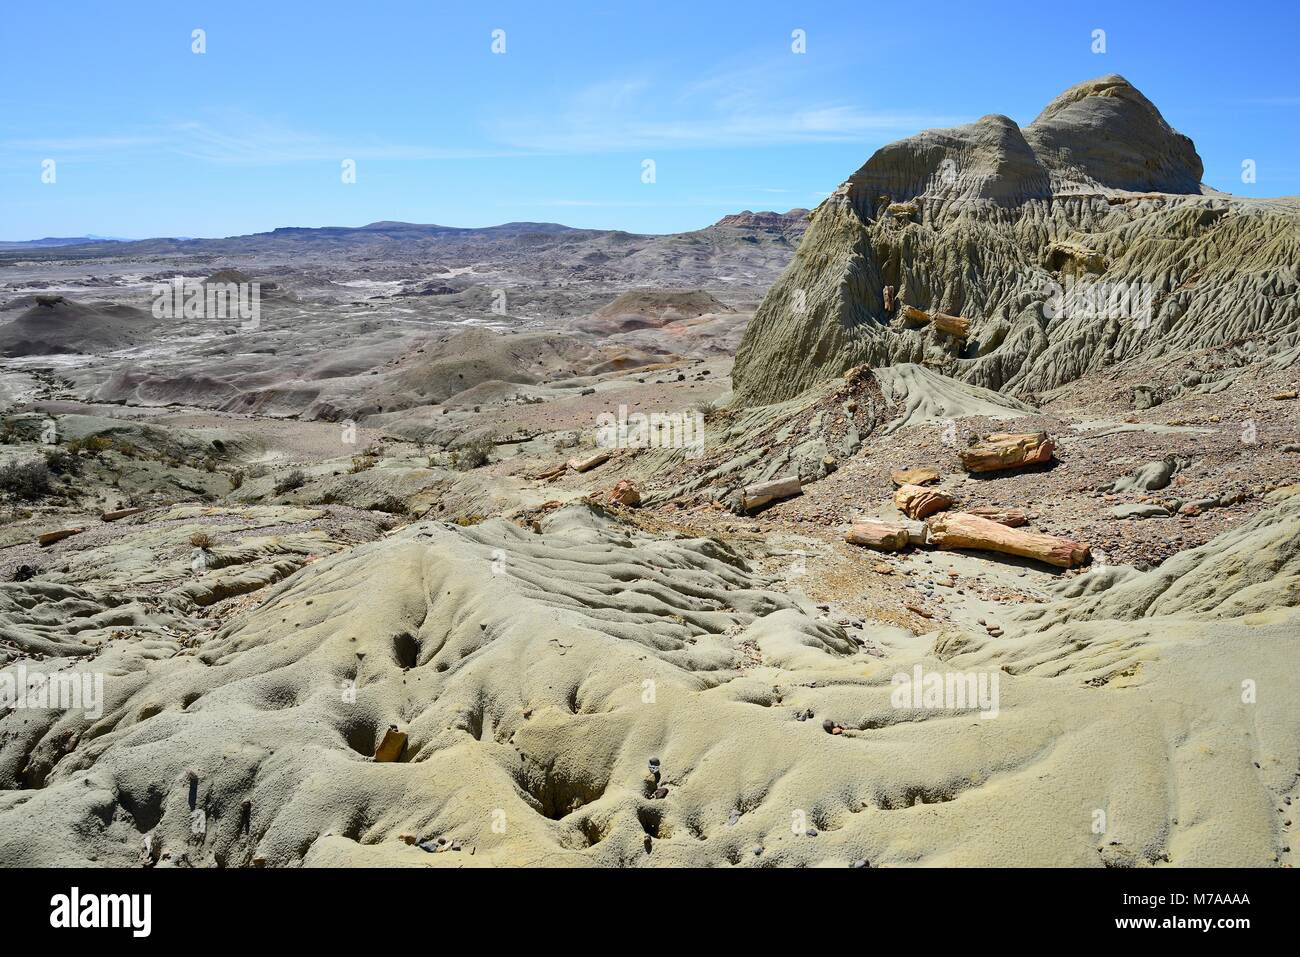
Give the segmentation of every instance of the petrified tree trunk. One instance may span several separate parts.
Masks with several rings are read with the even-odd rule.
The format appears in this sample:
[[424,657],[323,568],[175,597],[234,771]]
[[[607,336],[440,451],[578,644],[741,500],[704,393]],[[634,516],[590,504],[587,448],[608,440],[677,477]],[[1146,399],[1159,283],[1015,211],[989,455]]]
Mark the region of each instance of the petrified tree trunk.
[[38,536],[38,543],[40,547],[47,547],[66,538],[79,534],[85,531],[84,527],[74,527],[43,533]]
[[924,521],[912,520],[906,520],[902,524],[908,535],[908,544],[915,546],[922,546],[927,544],[928,540],[928,527]]
[[911,519],[921,519],[950,507],[953,503],[952,497],[941,491],[912,484],[904,484],[897,489],[894,495],[894,505]]
[[140,507],[129,507],[121,509],[108,511],[101,513],[101,521],[110,522],[144,512],[146,508]]
[[962,317],[951,316],[943,313],[934,313],[933,318],[934,326],[942,332],[959,339],[966,339],[969,333],[970,320]]
[[969,333],[970,320],[962,317],[958,317],[936,312],[931,314],[904,303],[900,307],[905,320],[921,324],[933,324],[935,328],[944,333],[957,338],[965,339]]
[[796,476],[759,483],[746,487],[743,491],[742,506],[745,511],[752,511],[769,503],[796,495],[801,493],[801,480]]
[[570,458],[566,464],[569,468],[577,472],[582,473],[590,470],[602,464],[610,459],[612,455],[611,451],[603,450],[595,453],[585,458]]
[[1010,527],[1021,527],[1028,524],[1028,517],[1023,510],[1012,508],[1001,508],[989,506],[977,506],[967,510],[967,513],[996,522],[1002,525]]
[[963,467],[969,472],[978,473],[1008,469],[1050,461],[1054,452],[1054,443],[1045,432],[1029,433],[996,433],[962,451],[960,457]]
[[896,551],[908,544],[909,539],[908,530],[905,526],[890,524],[873,520],[862,520],[852,524],[845,536],[845,542],[883,551]]
[[1070,540],[1049,535],[1012,529],[991,520],[967,513],[958,512],[941,515],[929,521],[929,544],[944,550],[965,549],[982,549],[1034,559],[1059,567],[1068,568],[1083,564],[1089,557],[1089,546]]

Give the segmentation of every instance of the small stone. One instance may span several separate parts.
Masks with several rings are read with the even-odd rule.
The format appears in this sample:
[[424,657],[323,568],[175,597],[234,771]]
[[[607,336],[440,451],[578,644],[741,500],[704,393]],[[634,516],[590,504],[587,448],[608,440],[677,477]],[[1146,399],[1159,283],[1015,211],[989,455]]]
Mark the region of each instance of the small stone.
[[657,800],[661,800],[667,797],[669,793],[668,787],[660,787],[653,793],[653,798]]
[[817,837],[820,833],[814,828],[810,828],[805,831],[806,836],[811,837]]
[[864,858],[862,859],[858,859],[852,862],[851,868],[856,869],[861,869],[868,868],[870,863]]
[[373,760],[380,763],[397,761],[405,750],[407,742],[407,735],[397,729],[397,725],[391,725],[386,731],[374,753]]

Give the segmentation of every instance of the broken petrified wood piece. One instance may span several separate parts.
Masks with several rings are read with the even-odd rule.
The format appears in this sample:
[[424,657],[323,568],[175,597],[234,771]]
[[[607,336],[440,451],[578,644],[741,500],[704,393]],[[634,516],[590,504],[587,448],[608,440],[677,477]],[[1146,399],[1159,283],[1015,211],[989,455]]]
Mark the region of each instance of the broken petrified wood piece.
[[981,549],[1033,559],[1062,568],[1071,568],[1082,564],[1090,558],[1088,546],[1075,541],[1050,535],[1013,529],[991,520],[967,513],[956,512],[940,515],[928,521],[930,546],[946,550],[963,549]]
[[940,490],[905,483],[897,489],[894,495],[894,505],[911,519],[923,519],[937,512],[950,508],[953,503],[953,498]]
[[800,494],[802,490],[801,480],[795,476],[753,484],[744,488],[742,504],[744,511],[752,511],[773,502]]
[[79,534],[85,531],[85,527],[74,527],[47,532],[39,535],[37,540],[40,547],[47,547],[66,538]]
[[115,510],[106,511],[101,514],[101,521],[110,522],[144,512],[146,509],[142,507],[129,507]]
[[969,333],[970,320],[962,317],[953,316],[938,312],[932,314],[904,303],[900,307],[905,320],[920,324],[931,324],[941,332],[956,338],[966,339]]
[[906,526],[871,520],[859,520],[850,526],[845,536],[845,542],[882,551],[897,551],[909,544],[909,534]]
[[895,470],[891,474],[891,479],[895,486],[910,485],[925,485],[939,480],[940,475],[937,469],[926,466]]
[[997,433],[989,435],[960,453],[961,464],[968,472],[977,473],[1003,470],[1047,462],[1053,457],[1055,444],[1045,431],[1029,433]]
[[569,469],[581,473],[591,470],[608,461],[613,454],[607,450],[600,450],[589,456],[582,458],[577,457],[569,459],[566,463]]
[[1024,511],[1016,508],[1004,508],[989,506],[979,506],[966,509],[967,513],[996,522],[1002,525],[1010,527],[1021,527],[1028,524],[1028,517]]
[[609,504],[635,508],[641,504],[641,495],[636,485],[628,480],[619,480],[609,493],[608,500]]
[[376,748],[374,755],[374,762],[393,762],[399,760],[407,745],[407,735],[399,730],[393,725],[386,730],[382,739]]

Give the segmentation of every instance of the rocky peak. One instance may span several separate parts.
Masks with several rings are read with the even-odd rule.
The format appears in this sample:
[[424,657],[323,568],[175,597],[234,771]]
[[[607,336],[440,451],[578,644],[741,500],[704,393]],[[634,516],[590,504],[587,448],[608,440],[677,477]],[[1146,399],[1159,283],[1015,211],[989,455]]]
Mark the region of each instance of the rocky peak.
[[1122,76],[1113,74],[1075,85],[1056,97],[1025,131],[1025,138],[1042,164],[1051,171],[1054,184],[1079,184],[1126,191],[1148,191],[1180,194],[1199,193],[1203,165],[1191,139],[1170,127],[1157,108]]
[[947,129],[928,130],[880,149],[848,180],[856,206],[868,217],[882,199],[897,202],[920,198],[983,200],[1010,206],[1032,199],[1046,199],[1056,194],[1113,190],[1142,192],[1199,193],[1203,166],[1190,139],[1171,128],[1151,102],[1121,76],[1111,75],[1074,85],[1050,102],[1036,120],[1023,130],[1008,117],[991,113],[972,123]]

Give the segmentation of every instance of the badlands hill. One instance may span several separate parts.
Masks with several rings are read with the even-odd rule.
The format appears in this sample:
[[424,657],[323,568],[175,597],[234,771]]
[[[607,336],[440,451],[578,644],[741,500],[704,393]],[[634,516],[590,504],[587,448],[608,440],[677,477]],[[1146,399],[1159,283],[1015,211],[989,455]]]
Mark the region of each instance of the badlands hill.
[[148,311],[121,303],[73,301],[60,295],[38,295],[10,302],[3,311],[17,314],[10,319],[0,318],[0,356],[15,357],[75,353],[104,353],[148,341],[159,324]]
[[[794,261],[764,299],[738,350],[734,374],[737,398],[746,405],[785,400],[858,364],[924,363],[950,377],[1026,396],[1045,392],[1111,365],[1171,352],[1229,346],[1267,336],[1270,350],[1286,354],[1300,344],[1300,199],[1252,200],[1225,195],[1201,184],[1202,164],[1190,139],[1172,129],[1151,102],[1119,75],[1079,83],[1059,96],[1023,131],[1006,116],[990,115],[963,127],[928,131],[882,148],[815,210]],[[968,321],[945,332],[935,313]]]

